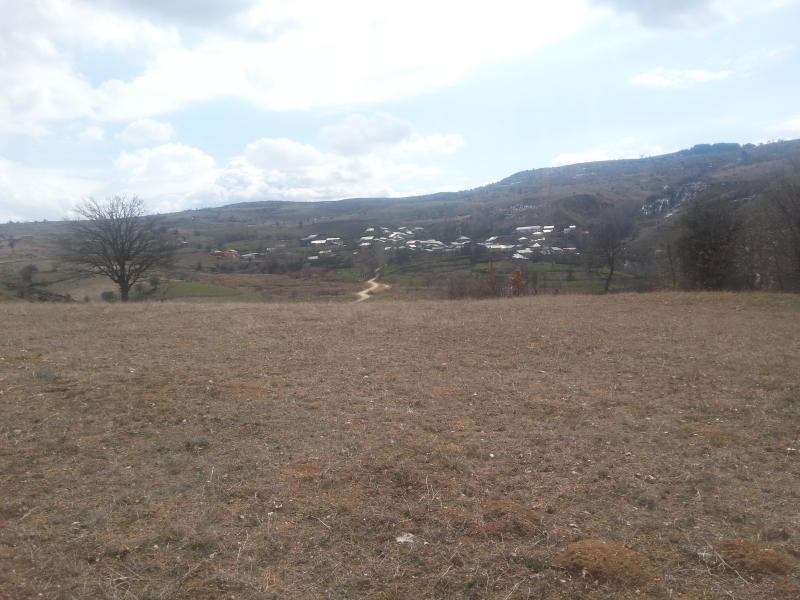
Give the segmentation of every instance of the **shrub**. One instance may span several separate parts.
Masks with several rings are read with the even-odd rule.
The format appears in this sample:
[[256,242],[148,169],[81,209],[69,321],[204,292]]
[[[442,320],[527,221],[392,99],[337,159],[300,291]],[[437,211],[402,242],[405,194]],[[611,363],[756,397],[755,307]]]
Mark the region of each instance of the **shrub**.
[[105,291],[101,293],[101,297],[102,301],[109,303],[113,303],[117,301],[117,296],[115,292],[111,291]]
[[21,269],[21,277],[23,281],[28,284],[32,283],[32,278],[34,273],[38,272],[38,267],[34,264],[29,264]]

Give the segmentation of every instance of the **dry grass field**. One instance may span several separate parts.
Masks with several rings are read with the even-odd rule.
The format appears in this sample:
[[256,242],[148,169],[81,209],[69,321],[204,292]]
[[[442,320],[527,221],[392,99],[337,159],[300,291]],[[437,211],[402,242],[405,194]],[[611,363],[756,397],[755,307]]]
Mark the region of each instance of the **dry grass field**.
[[502,301],[332,304],[239,304],[143,303],[132,305],[3,304],[0,315],[0,598],[212,599],[311,598],[675,599],[706,598],[797,600],[800,592],[800,296],[665,293],[606,297],[544,296]]

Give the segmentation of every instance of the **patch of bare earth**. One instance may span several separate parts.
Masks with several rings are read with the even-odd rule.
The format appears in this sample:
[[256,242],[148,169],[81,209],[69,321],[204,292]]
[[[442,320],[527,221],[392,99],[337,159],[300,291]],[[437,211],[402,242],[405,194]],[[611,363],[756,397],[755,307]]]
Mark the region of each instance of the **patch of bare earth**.
[[800,576],[792,561],[800,557],[800,441],[800,297],[780,295],[654,294],[605,297],[567,296],[476,302],[370,302],[342,304],[276,304],[2,305],[0,317],[0,597],[11,599],[497,598],[501,599],[714,598],[798,600]]

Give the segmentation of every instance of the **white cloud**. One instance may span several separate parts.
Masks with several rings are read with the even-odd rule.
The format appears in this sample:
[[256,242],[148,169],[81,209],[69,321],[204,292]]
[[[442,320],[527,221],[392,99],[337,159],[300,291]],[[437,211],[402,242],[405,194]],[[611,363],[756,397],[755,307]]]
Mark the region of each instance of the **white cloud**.
[[670,152],[657,145],[651,145],[640,141],[632,137],[628,137],[621,140],[613,142],[603,146],[572,153],[559,154],[551,163],[555,167],[590,162],[624,159],[639,158],[643,156],[656,156]]
[[104,61],[113,62],[116,57],[130,52],[156,54],[163,48],[180,42],[175,29],[158,29],[142,19],[134,20],[106,11],[99,11],[74,0],[40,0],[36,2],[4,2],[0,22],[0,93],[0,133],[47,135],[50,121],[96,118],[104,113],[96,91],[77,67],[79,56],[102,53]]
[[395,145],[408,139],[414,134],[413,126],[407,121],[383,113],[379,113],[370,118],[359,115],[352,115],[342,124],[323,128],[321,134],[327,141],[332,150],[343,155],[359,155],[373,152],[388,146]]
[[460,136],[435,134],[422,137],[408,122],[384,113],[372,117],[354,116],[339,125],[323,129],[321,137],[329,141],[331,151],[323,151],[312,145],[284,138],[262,138],[247,145],[242,156],[235,157],[223,167],[217,167],[212,158],[198,149],[175,143],[165,144],[155,148],[121,153],[114,163],[114,171],[123,191],[148,199],[156,211],[177,210],[194,206],[257,200],[330,200],[351,197],[383,197],[419,193],[439,187],[440,168],[419,164],[419,160],[436,153],[453,153],[464,143]]
[[104,173],[57,169],[29,168],[0,157],[0,196],[3,200],[0,204],[0,222],[27,220],[56,219],[66,214],[81,198],[102,192]]
[[193,0],[189,2],[166,2],[162,0],[86,0],[87,4],[107,9],[113,9],[165,23],[195,24],[208,26],[228,21],[250,8],[256,0]]
[[[0,122],[6,131],[45,134],[51,121],[86,118],[127,121],[156,116],[202,100],[237,97],[272,110],[301,110],[318,107],[349,107],[411,96],[448,86],[479,66],[523,54],[576,32],[592,15],[583,0],[565,0],[561,2],[501,0],[456,8],[449,0],[409,0],[403,4],[355,0],[332,3],[326,0],[267,0],[238,2],[235,6],[216,0],[194,3],[134,2],[130,0],[43,0],[6,3],[0,31]],[[95,86],[80,69],[82,55],[102,56],[107,65],[134,54],[143,58],[139,72],[126,80],[112,77]],[[190,44],[181,38],[181,27],[191,27]]]
[[194,188],[200,184],[212,180],[215,174],[215,160],[198,149],[175,143],[167,143],[152,149],[142,149],[131,153],[123,151],[114,162],[114,168],[120,175],[122,180],[130,186],[142,186],[149,191],[162,192]]
[[[388,115],[368,119],[360,116],[348,118],[344,124],[323,129],[323,137],[330,142],[332,152],[323,152],[313,146],[286,139],[263,138],[248,145],[243,156],[230,162],[215,183],[228,198],[242,200],[260,199],[313,200],[328,200],[352,197],[381,197],[407,194],[422,190],[440,173],[439,168],[419,165],[414,160],[432,152],[453,152],[463,143],[459,136],[419,136],[409,123]],[[371,129],[370,124],[379,126]]]
[[424,137],[417,133],[409,122],[384,113],[378,113],[371,117],[360,115],[351,115],[343,124],[322,128],[321,135],[328,143],[332,151],[345,156],[388,153],[396,155],[431,154],[452,154],[465,144],[461,136],[436,134]]
[[623,17],[631,17],[640,25],[647,28],[665,30],[690,30],[705,29],[719,25],[735,23],[800,4],[800,0],[760,0],[756,2],[749,0],[586,0],[590,5],[614,13]]
[[792,52],[792,46],[786,46],[779,48],[763,48],[744,55],[736,59],[735,63],[737,67],[745,70],[749,70],[754,68],[761,64],[775,62],[780,60]]
[[776,131],[787,133],[794,135],[800,135],[800,114],[783,122],[780,126],[776,128]]
[[[286,140],[260,140],[248,147],[247,157],[240,157],[230,162],[215,182],[219,194],[230,201],[261,200],[329,200],[353,197],[383,197],[415,193],[425,189],[427,184],[439,174],[439,169],[406,162],[399,162],[376,156],[343,156],[330,153],[311,152],[306,145]],[[289,150],[289,160],[275,161],[275,150],[278,146]]]
[[714,71],[655,68],[631,79],[628,83],[645,87],[664,88],[686,88],[698,84],[722,80],[727,78],[733,75],[733,71],[728,70]]
[[325,161],[325,156],[311,145],[304,144],[286,139],[275,139],[263,138],[248,145],[245,150],[245,156],[250,164],[267,171],[283,171],[308,168],[321,164]]
[[[374,117],[351,118],[325,131],[342,144],[327,151],[290,139],[261,138],[247,145],[242,155],[235,157],[222,166],[200,149],[177,143],[167,143],[154,147],[120,152],[109,169],[93,171],[82,178],[78,172],[26,168],[0,158],[0,197],[9,198],[0,211],[0,221],[38,218],[41,214],[53,218],[67,213],[78,199],[91,195],[127,194],[142,197],[152,211],[165,212],[234,202],[268,200],[331,200],[352,197],[390,197],[454,189],[442,184],[442,169],[430,163],[433,156],[455,152],[464,143],[460,136],[436,134],[421,136],[410,123],[382,113]],[[31,211],[29,198],[36,198],[38,209]],[[357,145],[346,144],[341,140],[349,140]]]
[[735,1],[709,0],[590,0],[591,4],[609,8],[619,13],[632,16],[641,24],[648,27],[678,29],[703,27],[727,21],[732,18],[732,7],[739,3]]
[[[48,134],[52,121],[87,119],[128,122],[172,112],[194,102],[222,98],[239,98],[271,110],[303,110],[324,107],[347,108],[394,100],[433,91],[457,82],[479,67],[528,53],[574,34],[597,15],[596,6],[635,16],[643,23],[658,26],[699,26],[729,14],[740,15],[757,10],[743,0],[528,0],[505,0],[456,6],[449,0],[411,0],[401,3],[348,0],[333,3],[328,0],[198,0],[194,2],[166,2],[154,0],[38,0],[34,2],[4,2],[0,34],[0,133]],[[115,74],[114,66],[135,56],[138,67],[124,78]],[[104,76],[85,66],[87,56],[111,69]],[[787,0],[772,0],[770,11],[787,5]]]
[[137,145],[144,145],[151,142],[166,142],[172,139],[176,132],[170,123],[162,123],[150,118],[144,118],[131,122],[122,133],[117,134],[116,138],[122,142]]
[[418,136],[402,142],[394,152],[399,155],[410,154],[452,154],[458,151],[465,143],[463,138],[459,135],[448,135],[435,134],[425,137]]
[[89,142],[99,142],[103,141],[105,135],[104,130],[100,127],[94,126],[90,126],[78,135],[81,140]]

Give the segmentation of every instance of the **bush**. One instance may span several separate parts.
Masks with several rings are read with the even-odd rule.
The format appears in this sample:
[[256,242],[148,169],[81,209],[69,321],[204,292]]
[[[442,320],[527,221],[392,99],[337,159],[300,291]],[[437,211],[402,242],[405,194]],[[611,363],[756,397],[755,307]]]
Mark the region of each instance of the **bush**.
[[101,293],[101,297],[102,301],[109,303],[113,303],[117,301],[117,296],[115,292],[111,291],[105,291]]
[[28,284],[32,283],[32,278],[34,273],[38,272],[38,267],[34,264],[29,264],[21,269],[21,277],[23,281]]

